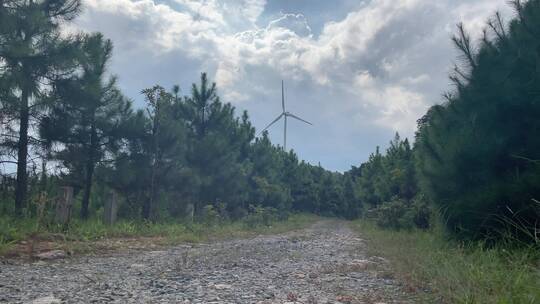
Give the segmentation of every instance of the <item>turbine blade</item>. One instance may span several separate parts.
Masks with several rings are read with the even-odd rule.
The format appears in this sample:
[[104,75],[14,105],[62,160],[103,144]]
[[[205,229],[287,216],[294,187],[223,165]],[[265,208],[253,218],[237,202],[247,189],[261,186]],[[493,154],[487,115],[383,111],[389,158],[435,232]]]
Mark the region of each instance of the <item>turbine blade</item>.
[[263,133],[262,132],[266,131],[268,129],[280,119],[285,115],[283,113],[280,115],[273,121],[261,131],[260,130],[259,135]]
[[284,82],[282,79],[282,109],[284,113],[285,111],[285,105],[284,90]]
[[310,125],[314,125],[313,124],[295,115],[291,113],[287,113],[286,115],[301,121]]

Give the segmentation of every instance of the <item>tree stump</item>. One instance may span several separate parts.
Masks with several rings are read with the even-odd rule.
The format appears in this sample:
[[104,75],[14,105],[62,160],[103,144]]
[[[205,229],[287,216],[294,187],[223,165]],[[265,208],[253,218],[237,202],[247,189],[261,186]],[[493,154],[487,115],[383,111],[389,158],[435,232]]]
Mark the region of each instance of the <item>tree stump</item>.
[[55,222],[63,225],[67,225],[70,221],[73,204],[73,187],[62,187],[62,194],[58,200],[56,206],[55,218]]
[[112,225],[116,222],[117,216],[118,205],[117,202],[117,194],[113,189],[109,194],[109,196],[106,201],[105,203],[104,212],[104,220],[103,218],[104,223],[108,225]]

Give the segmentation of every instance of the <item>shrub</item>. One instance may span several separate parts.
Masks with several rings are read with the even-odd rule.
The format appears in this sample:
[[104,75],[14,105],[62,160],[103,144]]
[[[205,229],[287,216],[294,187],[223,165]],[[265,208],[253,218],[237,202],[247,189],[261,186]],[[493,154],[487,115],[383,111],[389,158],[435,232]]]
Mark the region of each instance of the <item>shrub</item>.
[[395,229],[395,230],[416,228],[423,229],[427,229],[430,227],[431,213],[431,209],[423,196],[419,195],[416,198],[409,202],[405,200],[396,197],[392,200],[384,203],[377,207],[374,212],[377,225],[382,228]]
[[[529,244],[538,249],[540,245],[540,228],[538,225],[538,220],[540,217],[540,200],[532,199],[533,204],[525,210],[515,211],[508,208],[510,214],[506,216],[502,215],[497,215],[496,217],[503,227],[495,231],[495,235],[496,239],[502,239],[508,242],[518,244],[527,245]],[[490,237],[490,235],[485,237]]]
[[218,209],[212,205],[207,205],[203,208],[202,217],[202,222],[208,226],[212,226],[220,223],[221,222],[221,218],[220,213]]
[[413,218],[411,217],[412,213],[410,213],[406,203],[400,199],[393,199],[392,201],[386,202],[377,207],[375,214],[376,214],[376,219],[377,225],[383,228],[393,229],[397,230],[404,229],[409,229],[413,227]]
[[413,221],[415,226],[420,229],[426,229],[430,228],[432,219],[432,215],[433,211],[427,200],[423,194],[419,194],[413,199],[411,207],[408,212],[412,212]]
[[283,212],[279,212],[277,209],[270,207],[266,207],[249,205],[250,213],[245,217],[244,222],[249,228],[253,228],[259,226],[270,226],[273,222],[287,219],[287,214]]

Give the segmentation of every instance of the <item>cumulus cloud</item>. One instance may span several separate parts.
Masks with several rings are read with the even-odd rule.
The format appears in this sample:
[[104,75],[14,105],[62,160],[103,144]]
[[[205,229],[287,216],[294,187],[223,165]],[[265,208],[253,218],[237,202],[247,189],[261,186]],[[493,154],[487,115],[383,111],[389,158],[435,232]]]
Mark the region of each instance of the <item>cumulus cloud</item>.
[[278,28],[282,28],[291,31],[297,35],[302,37],[311,36],[312,32],[307,20],[304,15],[300,14],[284,14],[279,18],[270,22],[266,30],[270,30]]
[[[263,0],[95,0],[85,0],[85,12],[77,22],[77,28],[103,32],[116,43],[113,71],[120,75],[120,82],[128,93],[134,94],[154,82],[169,84],[194,80],[199,72],[206,71],[217,81],[223,99],[251,112],[256,126],[263,127],[278,108],[279,79],[287,80],[287,97],[293,109],[304,113],[321,126],[320,132],[298,129],[304,141],[296,147],[310,161],[328,160],[330,167],[343,169],[355,159],[359,162],[373,146],[386,142],[386,136],[398,130],[408,136],[413,134],[417,118],[432,104],[440,100],[439,95],[449,87],[446,75],[455,55],[449,39],[459,21],[465,22],[467,29],[477,38],[489,16],[499,9],[510,15],[506,0],[380,0],[362,1],[336,0],[335,6],[342,5],[353,8],[345,15],[332,19],[327,6],[320,13],[331,19],[314,29],[310,19],[318,18],[317,14],[318,1],[310,2],[309,10],[286,13],[266,12],[267,2]],[[328,150],[320,135],[333,138],[340,150]]]

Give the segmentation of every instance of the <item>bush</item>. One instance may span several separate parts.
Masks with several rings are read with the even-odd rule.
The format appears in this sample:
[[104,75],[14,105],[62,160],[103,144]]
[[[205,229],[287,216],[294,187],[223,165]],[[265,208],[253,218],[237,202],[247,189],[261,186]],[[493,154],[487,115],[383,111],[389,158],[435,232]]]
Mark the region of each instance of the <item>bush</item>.
[[272,223],[277,221],[286,220],[288,216],[285,212],[280,212],[276,209],[271,207],[267,207],[257,206],[250,205],[249,210],[250,208],[250,213],[245,217],[244,222],[249,228],[254,228],[258,226],[271,226]]
[[[516,211],[509,209],[510,214],[506,216],[497,215],[496,217],[502,226],[503,227],[495,231],[494,235],[495,239],[501,239],[507,242],[517,244],[526,245],[524,246],[531,245],[535,248],[540,248],[540,229],[538,226],[538,220],[540,217],[540,200],[532,199],[533,204],[525,210],[520,211]],[[490,238],[492,236],[487,234],[486,238]]]
[[403,200],[399,199],[395,199],[391,201],[381,204],[376,210],[376,222],[379,227],[398,230],[403,229],[411,229],[413,226],[413,218],[411,217],[412,213],[409,210],[408,206]]
[[413,221],[416,228],[422,229],[426,229],[430,228],[432,219],[432,215],[433,211],[428,202],[423,194],[419,194],[413,199],[411,209],[407,212],[412,212]]
[[430,227],[431,213],[431,209],[422,195],[416,196],[416,198],[409,202],[403,199],[395,198],[392,201],[386,202],[377,207],[374,212],[377,225],[382,228],[392,229],[396,230],[417,228],[422,229],[427,229]]
[[221,219],[220,213],[218,209],[212,205],[206,205],[203,209],[202,218],[202,222],[208,226],[212,226],[216,225],[220,223],[222,218]]

